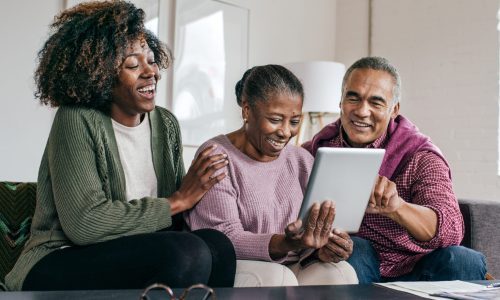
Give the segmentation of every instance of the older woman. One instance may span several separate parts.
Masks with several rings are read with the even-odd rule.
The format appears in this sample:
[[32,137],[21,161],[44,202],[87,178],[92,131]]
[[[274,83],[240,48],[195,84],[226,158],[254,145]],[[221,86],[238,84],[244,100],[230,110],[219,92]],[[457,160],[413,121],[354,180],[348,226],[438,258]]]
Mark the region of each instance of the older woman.
[[[218,144],[217,153],[227,153],[229,164],[222,169],[228,176],[206,193],[202,201],[184,215],[191,229],[214,228],[226,234],[234,244],[238,261],[236,286],[260,285],[292,285],[357,283],[357,278],[352,267],[342,260],[347,259],[352,251],[352,242],[346,232],[331,229],[335,212],[333,203],[329,201],[313,207],[302,232],[301,223],[297,218],[314,158],[304,149],[287,144],[298,132],[302,114],[303,89],[299,80],[287,69],[278,65],[268,65],[250,68],[236,86],[237,103],[242,107],[243,126],[239,130],[213,138],[200,147],[200,152],[213,144]],[[290,269],[281,266],[288,265]]]
[[224,178],[224,174],[213,176],[215,171],[226,164],[224,155],[209,155],[213,148],[209,147],[199,155],[185,176],[182,159],[180,134],[177,121],[169,111],[155,106],[156,85],[160,77],[159,70],[169,66],[171,59],[168,49],[154,36],[143,27],[144,12],[126,1],[84,3],[61,13],[52,25],[54,31],[39,53],[40,62],[36,72],[37,94],[42,103],[58,107],[39,170],[36,211],[32,223],[31,236],[14,268],[6,277],[9,289],[40,290],[141,288],[155,282],[161,282],[174,287],[181,287],[196,283],[207,283],[212,286],[233,286],[235,263],[234,249],[226,236],[216,230],[203,230],[192,233],[169,231],[161,231],[172,226],[172,216],[194,206],[213,185]]

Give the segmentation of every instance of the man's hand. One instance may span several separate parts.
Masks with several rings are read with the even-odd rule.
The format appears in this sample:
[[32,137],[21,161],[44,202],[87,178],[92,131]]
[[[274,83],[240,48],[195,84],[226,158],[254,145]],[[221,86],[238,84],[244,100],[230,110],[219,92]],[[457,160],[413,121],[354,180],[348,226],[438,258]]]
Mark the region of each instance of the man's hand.
[[319,249],[318,254],[318,258],[323,262],[332,262],[337,263],[348,259],[352,253],[353,249],[353,242],[350,237],[346,232],[335,229],[334,230],[332,235],[329,239],[326,245]]
[[368,213],[380,214],[385,216],[389,216],[397,212],[398,209],[406,203],[404,200],[399,197],[396,187],[396,184],[385,177],[379,175],[374,186],[366,211]]
[[430,208],[420,205],[407,202],[402,199],[398,194],[396,188],[396,184],[383,176],[378,176],[377,180],[370,198],[366,212],[378,214],[388,217],[406,229],[416,240],[423,241],[429,241],[434,237],[437,231],[437,214]]

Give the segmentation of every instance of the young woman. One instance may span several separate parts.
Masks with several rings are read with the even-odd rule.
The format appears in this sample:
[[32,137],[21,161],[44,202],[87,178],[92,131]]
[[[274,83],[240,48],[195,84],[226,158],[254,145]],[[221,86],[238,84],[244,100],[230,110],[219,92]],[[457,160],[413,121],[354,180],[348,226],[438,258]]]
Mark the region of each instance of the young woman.
[[242,107],[243,126],[237,131],[215,137],[201,146],[199,151],[205,151],[209,145],[218,144],[217,153],[226,153],[230,163],[218,172],[228,173],[227,177],[205,194],[202,201],[184,215],[191,229],[214,228],[226,234],[234,244],[238,260],[236,282],[237,286],[262,285],[289,285],[358,283],[353,268],[342,260],[347,259],[352,251],[352,242],[348,234],[331,228],[335,213],[334,205],[329,200],[313,207],[302,232],[301,223],[297,218],[314,159],[306,150],[287,144],[298,132],[304,95],[301,83],[290,71],[279,65],[257,66],[247,71],[236,86],[237,103]]
[[203,283],[213,286],[233,286],[235,263],[234,249],[226,236],[216,230],[202,230],[191,233],[164,230],[172,226],[172,216],[194,206],[213,185],[224,178],[224,173],[214,176],[214,172],[226,165],[225,155],[211,155],[213,148],[209,147],[199,155],[185,176],[182,159],[180,133],[177,121],[169,111],[155,106],[156,85],[160,77],[160,70],[168,67],[171,62],[170,52],[159,40],[144,28],[144,12],[126,1],[84,3],[62,12],[52,25],[53,32],[39,54],[40,61],[35,76],[38,90],[36,94],[42,103],[58,107],[39,170],[36,211],[32,223],[31,236],[14,268],[6,277],[8,288],[15,290],[46,290],[143,288],[152,283],[159,282],[175,287],[183,287],[196,283]]

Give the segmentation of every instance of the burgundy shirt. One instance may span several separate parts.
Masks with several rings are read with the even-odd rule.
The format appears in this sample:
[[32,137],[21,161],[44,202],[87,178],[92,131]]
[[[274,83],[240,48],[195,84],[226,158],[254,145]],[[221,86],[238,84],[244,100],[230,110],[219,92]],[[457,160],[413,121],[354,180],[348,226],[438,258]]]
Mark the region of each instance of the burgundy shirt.
[[[394,166],[395,171],[390,178],[396,185],[399,196],[407,202],[429,207],[436,212],[438,219],[437,231],[435,236],[431,241],[421,242],[416,240],[401,226],[389,218],[378,214],[366,214],[357,236],[371,241],[380,258],[380,274],[385,277],[396,277],[410,272],[421,257],[436,249],[453,245],[457,245],[462,241],[464,231],[463,222],[456,197],[453,191],[449,167],[437,148],[433,150],[429,147],[423,147],[415,152],[407,151],[412,154],[406,159],[401,159],[398,166]],[[350,147],[343,138],[342,134],[337,134],[329,140],[324,139],[319,142],[320,146],[335,147]],[[387,151],[391,142],[392,135],[386,133],[371,144],[365,147],[370,148],[386,148],[386,156],[391,156]],[[405,130],[414,131],[419,131],[407,120],[399,115],[395,125],[393,121],[388,128],[396,127],[400,124],[409,125]],[[305,148],[311,151],[311,142],[305,144]],[[383,162],[390,161],[392,157],[386,157]],[[403,155],[399,151],[392,156]]]

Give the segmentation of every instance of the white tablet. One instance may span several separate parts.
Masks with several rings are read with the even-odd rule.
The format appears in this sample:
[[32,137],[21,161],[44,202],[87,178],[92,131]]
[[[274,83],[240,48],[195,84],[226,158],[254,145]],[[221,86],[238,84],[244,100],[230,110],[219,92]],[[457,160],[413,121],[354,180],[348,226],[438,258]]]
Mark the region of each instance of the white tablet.
[[351,148],[338,148],[320,147],[317,152],[303,202],[299,213],[299,217],[304,222],[308,215],[310,208],[314,202],[322,202],[325,200],[334,200],[336,208],[336,215],[332,226],[353,233],[357,232],[360,226],[376,179],[385,153],[385,149]]

